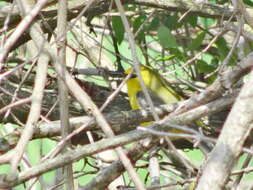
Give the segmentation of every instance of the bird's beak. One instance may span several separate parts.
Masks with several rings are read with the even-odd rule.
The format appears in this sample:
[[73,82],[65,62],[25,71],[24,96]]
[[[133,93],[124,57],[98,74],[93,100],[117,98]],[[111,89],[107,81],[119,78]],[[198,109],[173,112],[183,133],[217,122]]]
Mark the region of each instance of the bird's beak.
[[112,77],[118,78],[116,77],[120,78],[124,78],[128,75],[123,72],[115,71],[111,71],[110,74],[111,78]]

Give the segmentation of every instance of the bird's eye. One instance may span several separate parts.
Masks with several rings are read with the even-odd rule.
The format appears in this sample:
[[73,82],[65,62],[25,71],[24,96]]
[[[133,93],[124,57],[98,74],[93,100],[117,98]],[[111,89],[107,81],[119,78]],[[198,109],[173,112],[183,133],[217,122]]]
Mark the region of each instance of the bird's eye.
[[133,73],[130,78],[137,78],[137,74]]

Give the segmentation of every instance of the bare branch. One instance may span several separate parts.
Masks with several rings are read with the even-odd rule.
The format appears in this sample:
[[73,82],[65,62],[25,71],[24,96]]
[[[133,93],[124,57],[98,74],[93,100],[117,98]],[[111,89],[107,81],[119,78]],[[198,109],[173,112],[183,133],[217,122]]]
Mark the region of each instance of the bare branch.
[[244,85],[231,111],[219,137],[218,141],[215,147],[209,157],[205,165],[197,186],[196,190],[209,189],[218,190],[222,189],[226,184],[232,168],[239,156],[242,150],[243,145],[249,133],[253,126],[252,125],[253,117],[252,119],[253,107],[252,103],[253,91],[253,72],[251,72],[250,79]]

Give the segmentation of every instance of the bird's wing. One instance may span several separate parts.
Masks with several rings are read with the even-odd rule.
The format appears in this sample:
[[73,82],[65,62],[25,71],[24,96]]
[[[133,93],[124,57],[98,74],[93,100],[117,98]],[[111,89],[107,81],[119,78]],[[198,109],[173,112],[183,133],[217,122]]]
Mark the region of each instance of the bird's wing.
[[[150,107],[149,103],[147,101],[143,92],[144,91],[139,91],[136,95],[137,100],[139,105],[142,109],[149,109]],[[166,103],[158,96],[158,95],[148,88],[147,89],[147,90],[155,107],[161,105]]]

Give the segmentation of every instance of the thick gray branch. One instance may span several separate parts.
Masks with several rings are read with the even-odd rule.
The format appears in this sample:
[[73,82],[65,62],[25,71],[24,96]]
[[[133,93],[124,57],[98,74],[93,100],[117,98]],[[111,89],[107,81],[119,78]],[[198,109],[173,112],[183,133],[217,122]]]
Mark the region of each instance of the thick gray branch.
[[235,103],[222,130],[221,134],[215,147],[210,155],[206,164],[204,167],[203,172],[199,180],[199,183],[196,189],[199,190],[206,190],[210,189],[215,190],[219,190],[223,189],[226,184],[232,168],[237,160],[242,150],[243,145],[253,125],[252,126],[253,119],[252,115],[253,111],[253,103],[252,105],[253,97],[253,72],[251,72],[251,76],[250,80],[246,82],[237,98]]

